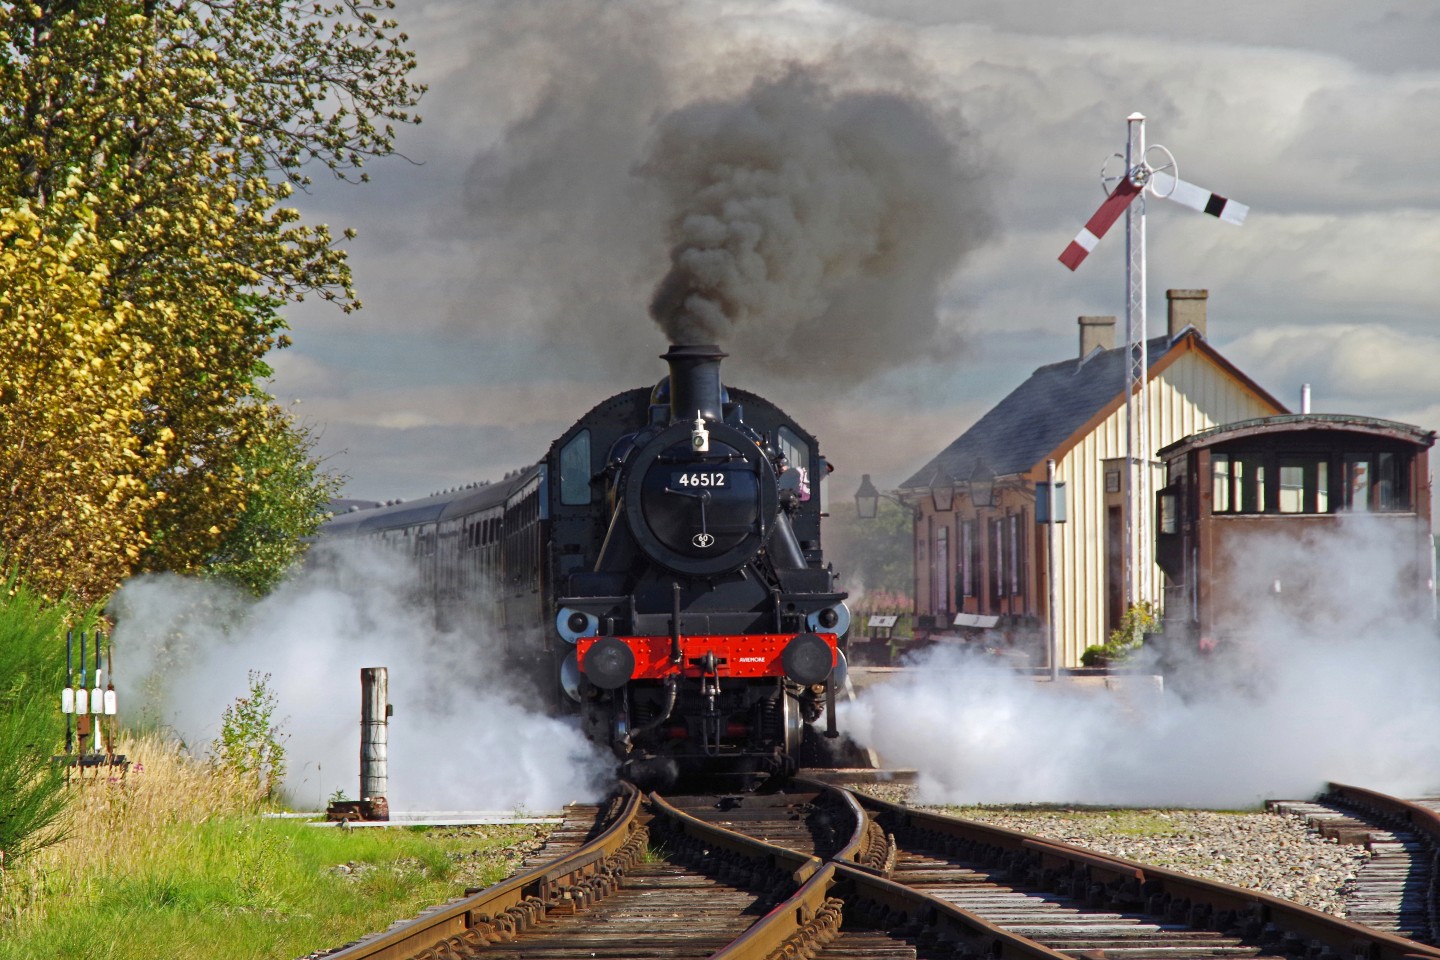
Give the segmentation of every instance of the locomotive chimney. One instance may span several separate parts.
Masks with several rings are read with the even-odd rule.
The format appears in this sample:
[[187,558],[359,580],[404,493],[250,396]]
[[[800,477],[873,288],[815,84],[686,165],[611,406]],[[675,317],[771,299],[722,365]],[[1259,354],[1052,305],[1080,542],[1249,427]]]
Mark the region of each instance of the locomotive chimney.
[[723,419],[721,384],[719,372],[720,360],[729,355],[720,350],[718,345],[680,345],[676,344],[662,358],[670,364],[671,423],[695,419],[697,410],[704,420],[719,421]]

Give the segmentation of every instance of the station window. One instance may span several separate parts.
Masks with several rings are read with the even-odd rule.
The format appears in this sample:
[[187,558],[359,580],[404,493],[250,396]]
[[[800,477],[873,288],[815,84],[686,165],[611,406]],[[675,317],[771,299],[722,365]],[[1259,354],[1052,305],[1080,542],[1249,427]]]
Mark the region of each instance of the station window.
[[1009,582],[1009,595],[1017,598],[1023,596],[1024,546],[1021,533],[1025,526],[1023,513],[1009,515],[1007,519],[1009,546],[1007,560],[1007,571]]
[[977,535],[977,521],[972,519],[959,521],[959,544],[956,552],[957,566],[957,593],[960,598],[978,596],[977,578],[979,567],[979,539]]
[[565,505],[585,505],[590,503],[592,495],[591,482],[592,477],[590,433],[588,429],[580,432],[563,447],[560,453],[560,483],[561,503]]
[[1008,581],[1005,575],[1006,565],[1006,551],[1004,519],[998,518],[990,521],[988,533],[989,545],[989,568],[992,597],[997,600],[1003,599],[1007,594]]
[[933,531],[934,571],[932,588],[933,592],[932,611],[936,613],[948,612],[950,608],[949,555],[949,526],[940,526]]

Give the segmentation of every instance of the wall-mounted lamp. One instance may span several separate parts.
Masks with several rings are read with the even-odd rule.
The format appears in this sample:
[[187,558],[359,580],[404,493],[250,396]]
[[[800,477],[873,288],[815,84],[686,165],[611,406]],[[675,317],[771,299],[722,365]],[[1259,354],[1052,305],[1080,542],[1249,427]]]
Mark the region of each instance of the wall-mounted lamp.
[[956,489],[955,477],[944,473],[937,467],[930,485],[930,490],[935,510],[939,513],[952,510]]
[[861,483],[855,495],[855,499],[858,516],[863,520],[875,519],[878,513],[879,500],[885,499],[911,512],[915,519],[919,519],[919,508],[913,506],[895,495],[881,492],[873,485],[870,474],[863,474]]
[[995,474],[985,463],[981,457],[975,464],[968,481],[968,488],[972,504],[977,507],[989,507],[994,506]]
[[863,474],[861,484],[855,495],[858,517],[863,520],[874,519],[877,515],[880,496],[878,489],[872,484],[870,474]]

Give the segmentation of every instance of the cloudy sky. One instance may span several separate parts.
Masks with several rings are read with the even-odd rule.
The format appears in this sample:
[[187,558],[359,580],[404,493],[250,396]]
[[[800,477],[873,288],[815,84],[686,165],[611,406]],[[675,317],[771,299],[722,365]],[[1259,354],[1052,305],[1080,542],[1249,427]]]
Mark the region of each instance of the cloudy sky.
[[[656,2],[403,0],[396,11],[419,54],[423,125],[401,131],[398,157],[372,164],[369,186],[319,184],[301,206],[308,220],[359,229],[350,257],[365,309],[350,316],[309,301],[290,311],[295,346],[274,357],[276,397],[294,403],[351,497],[412,498],[535,462],[566,425],[606,396],[662,377],[667,327],[723,340],[726,382],[765,394],[810,427],[837,468],[834,495],[848,497],[864,471],[890,486],[904,479],[1037,367],[1075,354],[1077,315],[1125,314],[1123,223],[1073,275],[1055,259],[1102,199],[1098,174],[1107,156],[1124,149],[1128,114],[1145,113],[1147,141],[1170,148],[1183,178],[1250,205],[1249,219],[1239,229],[1158,199],[1147,207],[1151,333],[1163,326],[1166,288],[1208,288],[1211,342],[1292,408],[1310,382],[1316,411],[1365,413],[1440,428],[1440,7],[1428,0],[1135,3],[1040,0],[660,0]],[[684,295],[703,277],[704,297]]]

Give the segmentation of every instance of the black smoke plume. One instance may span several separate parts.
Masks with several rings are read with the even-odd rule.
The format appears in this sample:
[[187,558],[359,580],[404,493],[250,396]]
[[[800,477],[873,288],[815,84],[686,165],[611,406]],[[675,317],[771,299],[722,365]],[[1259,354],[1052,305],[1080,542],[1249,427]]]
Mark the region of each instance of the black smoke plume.
[[794,65],[777,79],[759,80],[740,98],[728,101],[702,101],[676,110],[663,118],[641,174],[661,185],[667,204],[671,267],[654,292],[650,313],[674,343],[718,342],[790,364],[799,355],[832,372],[862,362],[875,371],[944,348],[949,338],[940,318],[939,299],[945,284],[967,254],[991,236],[993,220],[987,211],[980,173],[946,133],[936,112],[916,97],[893,91],[835,91],[804,66]]
[[[672,339],[725,343],[733,377],[784,371],[799,381],[854,379],[953,351],[960,325],[949,284],[964,258],[990,237],[994,223],[979,142],[929,69],[880,34],[803,52],[732,32],[719,9],[666,3],[641,5],[560,3],[501,5],[472,67],[476,87],[519,108],[467,171],[462,217],[477,254],[469,283],[488,330],[506,322],[547,331],[546,362],[562,369],[602,369],[619,381],[651,375],[656,350],[646,335],[645,304]],[[477,314],[464,312],[456,320],[473,325]]]

